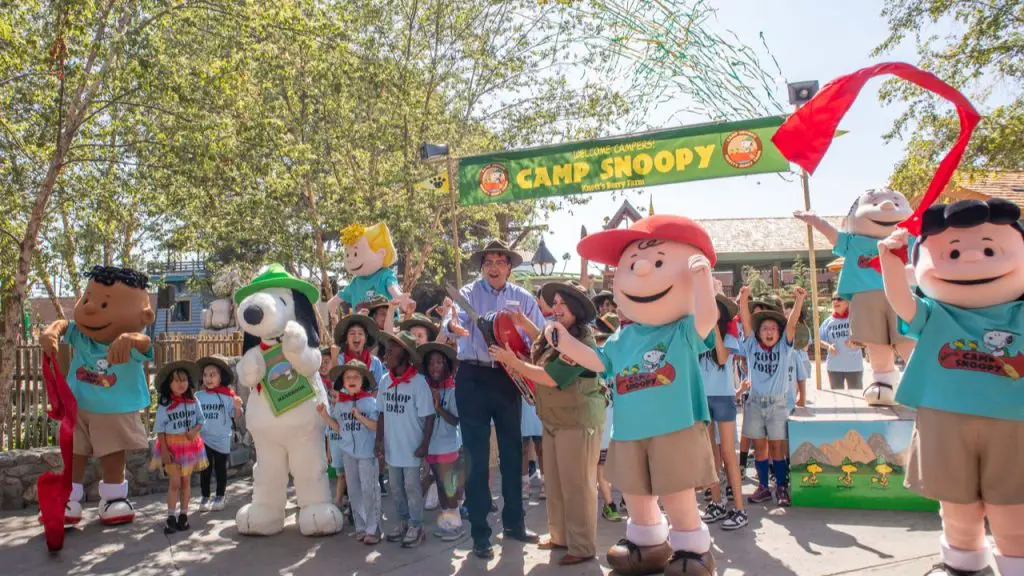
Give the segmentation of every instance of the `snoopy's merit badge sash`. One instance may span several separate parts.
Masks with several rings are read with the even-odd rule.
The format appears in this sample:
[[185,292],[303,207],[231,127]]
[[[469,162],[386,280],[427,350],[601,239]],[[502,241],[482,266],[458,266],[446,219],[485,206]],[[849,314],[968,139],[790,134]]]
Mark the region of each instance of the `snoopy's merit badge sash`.
[[303,402],[315,397],[315,392],[307,379],[291,366],[285,356],[279,343],[263,352],[266,369],[262,388],[266,398],[275,416],[281,415]]

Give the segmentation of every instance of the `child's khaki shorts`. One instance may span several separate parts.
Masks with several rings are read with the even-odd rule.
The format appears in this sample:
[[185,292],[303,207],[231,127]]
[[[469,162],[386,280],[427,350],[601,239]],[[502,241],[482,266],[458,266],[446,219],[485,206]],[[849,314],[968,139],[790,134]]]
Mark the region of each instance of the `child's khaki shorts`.
[[711,485],[718,480],[715,468],[713,454],[705,423],[699,422],[692,427],[648,439],[631,441],[612,441],[609,446],[607,467],[609,479],[613,485],[625,494],[642,495],[664,495]]
[[101,457],[117,452],[126,450],[147,449],[149,445],[146,430],[141,421],[139,412],[112,414],[100,414],[79,409],[73,442],[73,451],[74,455]]
[[851,340],[865,344],[874,344],[891,346],[910,340],[899,333],[897,316],[887,300],[882,289],[854,294],[850,302],[850,316]]
[[906,487],[927,498],[961,504],[968,504],[980,501],[995,505],[1019,505],[1024,503],[1024,421],[1004,420],[919,408],[910,448],[910,453],[905,480]]

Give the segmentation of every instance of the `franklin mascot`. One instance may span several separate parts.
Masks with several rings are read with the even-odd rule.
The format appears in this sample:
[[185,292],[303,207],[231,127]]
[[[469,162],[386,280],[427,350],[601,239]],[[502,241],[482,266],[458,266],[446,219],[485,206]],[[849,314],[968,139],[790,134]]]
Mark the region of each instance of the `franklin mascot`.
[[[104,525],[131,523],[136,514],[128,498],[129,490],[125,475],[126,451],[148,449],[148,436],[139,412],[150,407],[151,399],[144,364],[154,359],[150,338],[140,332],[154,320],[146,275],[127,268],[97,266],[84,275],[90,280],[75,308],[73,321],[58,320],[46,328],[40,337],[41,347],[48,358],[54,358],[61,339],[71,347],[72,355],[66,383],[77,404],[77,415],[73,428],[70,494],[65,504],[64,524],[77,524],[82,518],[83,483],[90,456],[99,459],[100,471],[98,517]],[[41,487],[40,508],[52,495]],[[64,385],[63,378],[53,375]]]
[[[625,537],[607,552],[608,564],[618,573],[630,576],[663,572],[676,576],[706,576],[716,574],[708,527],[702,522],[696,504],[695,489],[718,481],[712,450],[707,437],[708,408],[698,362],[699,355],[714,346],[713,328],[719,319],[711,270],[716,258],[710,238],[700,226],[685,217],[658,214],[638,221],[627,229],[613,229],[585,237],[577,247],[582,258],[617,267],[613,285],[614,298],[620,312],[633,321],[610,336],[602,348],[595,350],[573,337],[557,322],[545,327],[547,341],[569,359],[605,377],[614,397],[614,422],[608,460],[609,480],[622,490],[630,514]],[[657,505],[659,496],[664,506],[667,520]]]
[[327,404],[326,392],[320,384],[318,373],[321,360],[318,323],[313,307],[320,297],[316,286],[290,275],[280,264],[274,264],[249,284],[239,289],[234,296],[238,325],[244,330],[243,355],[236,367],[240,384],[254,390],[249,396],[245,423],[253,439],[257,460],[254,470],[252,502],[242,507],[235,517],[239,532],[248,535],[271,535],[280,532],[284,526],[289,473],[293,480],[299,507],[298,523],[301,533],[308,536],[335,534],[343,528],[343,515],[332,503],[326,470],[326,459],[323,447],[324,425],[317,412],[317,403]]
[[867,68],[835,80],[787,120],[772,139],[787,158],[812,172],[825,152],[839,122],[867,80],[882,74],[894,74],[955,104],[961,131],[954,145],[940,163],[916,210],[876,247],[879,255],[868,264],[881,272],[886,299],[898,318],[898,332],[917,341],[895,400],[917,411],[905,479],[906,487],[941,504],[943,531],[940,543],[941,560],[927,575],[974,576],[993,575],[985,529],[986,518],[995,542],[995,561],[1004,576],[1024,574],[1024,387],[1020,382],[1024,369],[1024,235],[1019,206],[1003,200],[969,200],[947,205],[933,205],[947,186],[981,117],[961,93],[931,74],[902,63],[886,63]]
[[396,251],[388,227],[384,222],[367,227],[357,224],[352,224],[341,231],[341,240],[345,247],[344,260],[345,267],[351,278],[349,285],[342,289],[327,305],[332,314],[343,301],[352,312],[361,306],[364,307],[376,297],[382,297],[388,300],[397,300],[405,307],[411,300],[403,293],[392,268],[396,260]]

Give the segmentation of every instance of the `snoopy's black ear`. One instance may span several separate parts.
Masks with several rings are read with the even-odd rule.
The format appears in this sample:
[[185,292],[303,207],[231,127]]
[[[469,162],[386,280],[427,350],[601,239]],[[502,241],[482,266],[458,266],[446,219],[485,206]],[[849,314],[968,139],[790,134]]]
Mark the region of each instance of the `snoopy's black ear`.
[[307,345],[314,348],[319,348],[321,343],[319,337],[319,325],[315,311],[309,300],[301,293],[293,289],[292,292],[295,309],[295,319],[299,324],[303,326],[307,334]]
[[250,349],[256,347],[260,344],[261,340],[258,336],[252,335],[247,332],[243,332],[243,349],[242,353],[243,355]]

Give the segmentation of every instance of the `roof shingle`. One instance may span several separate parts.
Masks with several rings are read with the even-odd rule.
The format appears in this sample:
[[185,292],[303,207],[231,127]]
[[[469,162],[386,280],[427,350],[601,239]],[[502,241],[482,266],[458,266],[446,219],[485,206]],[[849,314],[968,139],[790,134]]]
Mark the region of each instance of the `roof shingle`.
[[[717,254],[736,254],[776,252],[807,252],[807,242],[806,225],[791,217],[777,217],[773,218],[754,218],[710,219],[696,220],[710,235]],[[823,235],[815,231],[814,236],[816,250],[830,249],[831,245]],[[841,226],[842,216],[825,216],[824,219],[837,228]]]

